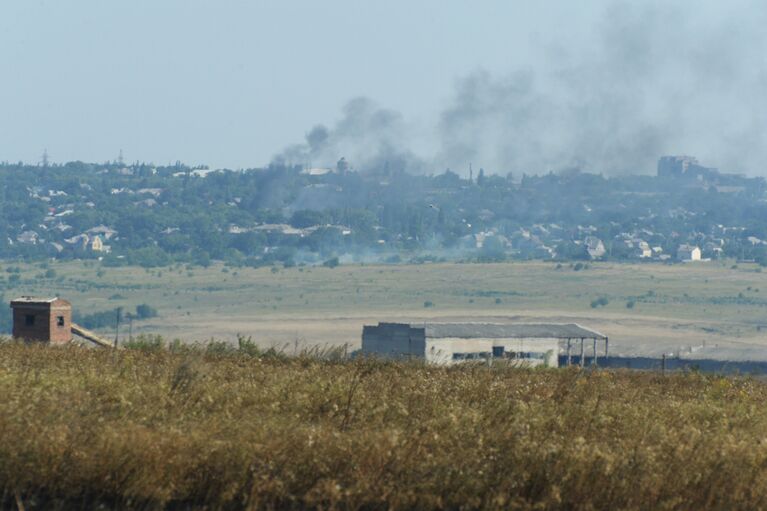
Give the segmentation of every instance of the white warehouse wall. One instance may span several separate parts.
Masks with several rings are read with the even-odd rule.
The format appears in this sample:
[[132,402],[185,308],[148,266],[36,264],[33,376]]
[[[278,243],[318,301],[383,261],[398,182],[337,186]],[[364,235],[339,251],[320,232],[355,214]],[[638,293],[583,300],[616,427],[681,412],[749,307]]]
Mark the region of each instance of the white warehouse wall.
[[494,347],[504,346],[504,352],[527,353],[538,353],[543,355],[543,359],[522,359],[526,365],[534,366],[543,365],[550,367],[558,367],[559,340],[550,338],[511,338],[507,339],[497,338],[488,339],[480,338],[431,338],[426,340],[425,358],[427,362],[443,365],[451,365],[462,361],[453,359],[453,355],[457,353],[492,353]]

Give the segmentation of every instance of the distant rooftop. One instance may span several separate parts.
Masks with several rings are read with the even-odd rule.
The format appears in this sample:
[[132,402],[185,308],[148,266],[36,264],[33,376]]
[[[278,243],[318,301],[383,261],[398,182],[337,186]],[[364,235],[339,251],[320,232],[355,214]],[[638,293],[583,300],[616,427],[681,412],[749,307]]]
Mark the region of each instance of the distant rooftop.
[[[521,323],[511,324],[489,323],[409,323],[410,328],[425,328],[425,334],[427,338],[547,338],[570,339],[582,338],[595,339],[606,339],[606,336],[596,331],[586,328],[574,323],[565,324],[553,323],[543,323],[529,324]],[[378,326],[387,325],[383,323]]]
[[50,304],[60,299],[57,297],[42,297],[26,296],[22,296],[12,300],[10,305],[17,304]]

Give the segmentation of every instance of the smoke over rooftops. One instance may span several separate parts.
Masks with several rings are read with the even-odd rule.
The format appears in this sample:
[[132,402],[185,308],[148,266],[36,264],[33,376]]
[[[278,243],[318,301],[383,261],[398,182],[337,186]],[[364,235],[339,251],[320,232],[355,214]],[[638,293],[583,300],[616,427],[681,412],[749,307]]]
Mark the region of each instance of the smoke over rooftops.
[[407,136],[410,129],[399,112],[379,107],[373,100],[360,97],[349,101],[344,108],[342,117],[331,129],[319,123],[305,135],[305,142],[291,146],[275,157],[275,161],[290,164],[307,166],[334,166],[337,160],[343,156],[358,170],[368,170],[381,169],[385,167],[417,173],[426,170],[425,164],[408,147]]
[[[722,170],[763,174],[767,157],[767,59],[767,33],[761,29],[767,19],[767,5],[744,0],[728,11],[686,2],[650,3],[612,2],[592,29],[595,38],[569,48],[548,41],[537,46],[535,64],[499,75],[480,70],[458,79],[452,99],[424,133],[417,131],[398,113],[381,107],[361,97],[346,104],[341,120],[331,128],[320,125],[308,132],[304,143],[288,148],[276,159],[291,163],[331,165],[344,154],[358,171],[391,165],[413,172],[438,173],[449,167],[462,173],[471,162],[491,172],[538,173],[573,168],[608,174],[652,173],[661,154],[692,154]],[[430,139],[432,150],[412,146],[412,140]]]

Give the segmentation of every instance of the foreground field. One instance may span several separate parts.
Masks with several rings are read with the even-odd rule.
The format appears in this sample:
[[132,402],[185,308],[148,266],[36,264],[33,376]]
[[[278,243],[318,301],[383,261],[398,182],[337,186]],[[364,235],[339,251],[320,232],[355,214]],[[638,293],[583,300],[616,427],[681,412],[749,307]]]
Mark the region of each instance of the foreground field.
[[[6,299],[19,294],[58,294],[71,300],[76,310],[86,313],[123,307],[127,311],[143,302],[159,309],[159,318],[134,323],[133,333],[150,333],[190,340],[221,339],[234,341],[238,333],[252,337],[263,346],[276,346],[291,352],[309,344],[359,346],[362,325],[384,320],[405,321],[437,320],[452,321],[535,321],[578,322],[609,335],[614,354],[656,355],[704,345],[720,358],[767,358],[767,274],[754,264],[735,264],[731,261],[681,265],[593,263],[576,271],[575,265],[537,262],[519,262],[492,264],[352,265],[337,267],[259,268],[228,268],[218,264],[206,268],[177,265],[154,269],[130,267],[110,268],[95,262],[49,263],[45,265],[1,264],[0,285],[4,281]],[[103,329],[104,333],[114,337],[114,328]],[[120,331],[124,338],[128,333],[125,323]],[[594,308],[591,303],[603,298]]]
[[400,363],[324,361],[304,356],[293,360],[254,351],[232,353],[109,351],[2,344],[0,348],[0,480],[3,508],[50,509],[104,507],[118,509],[364,508],[611,509],[757,509],[767,507],[767,386],[757,381],[690,374],[664,377],[649,373],[468,367],[447,369]]

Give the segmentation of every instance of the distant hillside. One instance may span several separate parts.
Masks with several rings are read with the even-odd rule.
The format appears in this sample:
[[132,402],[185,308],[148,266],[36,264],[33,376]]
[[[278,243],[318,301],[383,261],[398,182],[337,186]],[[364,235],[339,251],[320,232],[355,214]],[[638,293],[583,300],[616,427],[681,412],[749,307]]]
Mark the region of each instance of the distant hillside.
[[680,247],[698,247],[702,258],[732,257],[767,262],[767,205],[764,179],[726,175],[707,168],[706,173],[616,177],[572,172],[539,176],[491,176],[482,170],[471,180],[448,171],[434,176],[416,176],[393,170],[369,172],[277,166],[241,171],[140,164],[126,165],[73,162],[62,165],[37,166],[0,164],[0,258],[103,258],[107,264],[165,265],[173,261],[205,264],[214,259],[237,265],[316,264],[335,259],[389,261],[435,259],[496,261],[507,259],[598,259],[677,260]]

